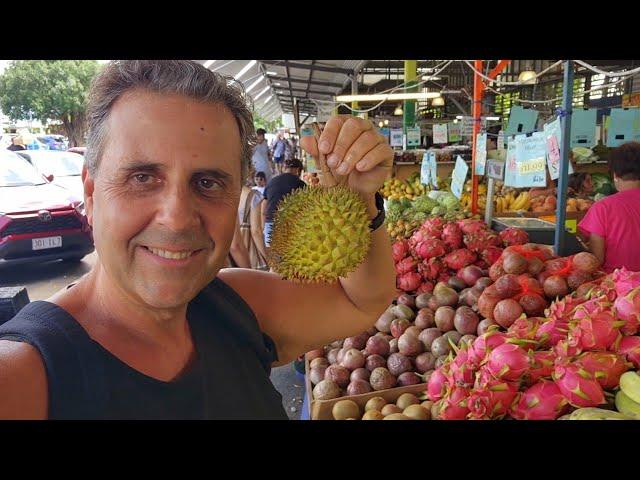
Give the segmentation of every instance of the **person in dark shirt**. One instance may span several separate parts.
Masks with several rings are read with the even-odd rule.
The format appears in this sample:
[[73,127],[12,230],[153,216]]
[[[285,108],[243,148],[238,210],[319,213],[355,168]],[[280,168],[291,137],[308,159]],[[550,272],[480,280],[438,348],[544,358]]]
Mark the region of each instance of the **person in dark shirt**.
[[21,136],[17,136],[12,138],[12,143],[7,149],[7,150],[14,151],[21,151],[26,150],[28,149],[24,146],[24,142],[22,137]]
[[266,248],[270,246],[270,237],[273,226],[274,217],[278,204],[286,195],[299,188],[305,187],[306,184],[299,178],[302,171],[303,166],[300,160],[293,159],[285,162],[285,167],[283,173],[271,179],[266,186],[264,193],[264,239]]
[[94,78],[87,99],[87,149],[82,174],[87,221],[91,225],[98,255],[92,268],[70,288],[59,291],[50,298],[30,303],[0,327],[0,419],[287,419],[280,396],[268,377],[273,366],[286,365],[302,354],[338,339],[354,336],[370,328],[395,297],[395,271],[378,192],[393,168],[393,151],[368,120],[345,115],[330,116],[318,140],[312,135],[301,138],[301,147],[314,158],[325,155],[332,174],[347,176],[349,188],[363,199],[370,222],[370,251],[355,271],[333,283],[303,284],[284,279],[276,273],[242,268],[223,268],[238,221],[238,208],[242,185],[248,176],[255,136],[252,114],[242,85],[189,60],[119,60],[106,64]]

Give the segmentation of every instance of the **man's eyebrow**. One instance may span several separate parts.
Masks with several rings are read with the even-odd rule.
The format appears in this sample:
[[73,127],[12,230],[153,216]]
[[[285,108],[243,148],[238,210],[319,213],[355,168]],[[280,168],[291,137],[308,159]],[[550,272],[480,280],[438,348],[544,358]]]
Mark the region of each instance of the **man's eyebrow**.
[[[164,166],[160,163],[139,161],[123,167],[120,170],[128,174],[137,172],[138,171],[151,171],[156,172],[162,170]],[[226,181],[232,181],[233,176],[227,172],[221,169],[213,168],[215,169],[199,169],[194,171],[192,175],[197,176],[205,176],[212,177],[219,180]]]
[[224,181],[231,181],[233,177],[227,172],[221,169],[206,169],[202,170],[196,170],[193,175],[212,177]]
[[132,173],[138,171],[158,171],[162,169],[162,164],[150,162],[139,161],[122,167],[121,166],[120,170],[127,173]]

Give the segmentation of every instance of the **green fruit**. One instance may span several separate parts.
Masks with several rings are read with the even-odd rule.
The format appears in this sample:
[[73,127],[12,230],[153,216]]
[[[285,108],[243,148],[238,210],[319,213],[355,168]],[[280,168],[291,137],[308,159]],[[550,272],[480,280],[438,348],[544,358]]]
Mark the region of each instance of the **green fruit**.
[[274,221],[269,258],[269,264],[274,271],[286,279],[302,283],[317,282],[332,282],[354,271],[365,259],[370,246],[369,218],[365,204],[360,196],[345,186],[337,186],[332,188],[312,187],[298,189],[285,197],[279,204]]
[[617,392],[615,399],[615,404],[618,411],[624,415],[632,418],[636,420],[640,420],[640,405],[632,400],[621,390]]
[[628,371],[623,374],[620,378],[620,388],[625,394],[628,397],[636,403],[640,403],[640,375],[633,371]]
[[632,420],[630,418],[620,412],[598,408],[585,407],[575,410],[570,416],[569,420]]

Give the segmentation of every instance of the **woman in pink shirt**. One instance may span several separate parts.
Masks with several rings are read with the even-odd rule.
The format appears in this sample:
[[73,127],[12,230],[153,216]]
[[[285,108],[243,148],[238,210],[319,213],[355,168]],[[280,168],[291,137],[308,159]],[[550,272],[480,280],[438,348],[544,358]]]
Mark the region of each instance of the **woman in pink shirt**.
[[610,272],[617,268],[624,267],[632,271],[640,271],[640,142],[628,142],[612,150],[609,157],[609,166],[613,176],[615,186],[618,192],[595,203],[590,209],[578,226],[581,234],[588,238],[590,251],[603,263],[603,270]]

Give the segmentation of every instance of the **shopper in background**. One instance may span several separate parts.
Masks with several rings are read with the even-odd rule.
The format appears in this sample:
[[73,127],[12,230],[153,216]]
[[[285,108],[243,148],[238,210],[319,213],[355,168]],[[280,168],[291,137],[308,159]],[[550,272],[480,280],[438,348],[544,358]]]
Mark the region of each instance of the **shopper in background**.
[[353,336],[369,328],[395,297],[395,273],[388,234],[381,226],[384,215],[377,193],[392,170],[393,152],[369,121],[351,116],[332,116],[317,143],[313,136],[301,138],[301,144],[311,156],[326,155],[332,174],[346,174],[349,187],[363,199],[371,225],[369,254],[353,273],[330,284],[299,284],[272,273],[247,269],[221,269],[238,223],[237,209],[241,190],[251,160],[255,131],[243,87],[191,60],[119,60],[103,66],[93,81],[87,100],[88,140],[82,177],[87,218],[92,228],[98,255],[92,269],[69,288],[62,289],[46,301],[32,302],[0,327],[0,419],[288,419],[279,394],[269,379],[272,367],[287,364],[300,355],[337,339]]
[[270,244],[270,238],[274,217],[278,204],[282,198],[296,189],[303,188],[306,184],[299,178],[303,167],[302,163],[296,159],[286,162],[283,173],[271,179],[266,186],[264,193],[264,242],[268,248]]
[[603,263],[603,269],[607,272],[611,272],[617,268],[624,267],[632,271],[640,271],[640,256],[638,252],[638,242],[640,238],[640,142],[629,142],[614,149],[610,152],[608,162],[618,193],[606,197],[592,205],[578,227],[581,234],[588,239],[590,251]]
[[266,132],[263,128],[256,129],[256,136],[257,140],[253,151],[252,160],[252,165],[255,172],[262,172],[266,177],[267,181],[273,176],[273,163],[271,159],[271,153],[265,137]]
[[[247,252],[249,268],[261,270],[268,270],[266,249],[263,236],[264,226],[262,218],[262,214],[261,204],[263,200],[263,195],[259,188],[253,185],[252,181],[249,177],[242,189],[238,209],[239,221],[240,229],[239,233],[243,247]],[[255,179],[264,179],[264,172],[257,172]]]
[[253,189],[257,190],[262,196],[264,195],[264,191],[267,184],[267,179],[265,173],[261,171],[259,171],[255,174],[254,178],[255,186],[253,186]]
[[24,144],[23,136],[19,135],[17,136],[12,138],[12,142],[10,146],[6,148],[8,149],[6,150],[14,151],[18,151],[27,150],[26,146]]
[[594,194],[594,188],[591,175],[589,173],[582,172],[569,175],[568,184],[568,195],[574,197],[583,198],[587,198]]
[[280,175],[283,171],[283,166],[285,153],[287,148],[287,144],[283,136],[282,132],[278,132],[276,139],[273,146],[273,160],[275,164],[276,173]]

